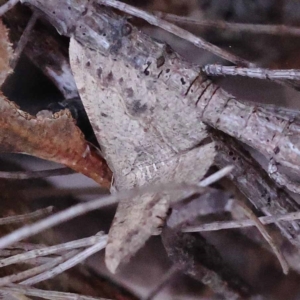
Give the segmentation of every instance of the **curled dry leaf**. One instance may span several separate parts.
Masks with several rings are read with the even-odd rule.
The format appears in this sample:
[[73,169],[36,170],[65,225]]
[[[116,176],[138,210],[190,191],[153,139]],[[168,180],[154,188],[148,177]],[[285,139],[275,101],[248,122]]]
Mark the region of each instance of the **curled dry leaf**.
[[9,64],[10,59],[12,59],[13,52],[11,44],[8,38],[8,31],[0,19],[0,86],[2,85],[8,75],[8,74],[12,72],[12,70]]
[[12,102],[7,99],[1,93],[0,98],[0,152],[7,152],[24,153],[63,164],[93,179],[104,187],[109,188],[111,180],[111,172],[105,162],[96,149],[92,148],[85,140],[83,135],[79,128],[75,125],[75,122],[67,109],[54,114],[49,113],[47,117],[44,113],[34,117],[21,110]]

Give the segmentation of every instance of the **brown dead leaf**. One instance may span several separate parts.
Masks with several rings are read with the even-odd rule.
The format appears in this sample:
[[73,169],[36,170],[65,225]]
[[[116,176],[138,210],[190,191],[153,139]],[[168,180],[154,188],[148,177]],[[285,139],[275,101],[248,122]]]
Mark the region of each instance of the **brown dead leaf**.
[[12,70],[9,64],[9,62],[12,57],[13,52],[11,44],[9,41],[8,36],[8,31],[6,27],[4,25],[0,19],[0,86],[2,85],[8,75],[8,74],[12,72]]
[[111,172],[106,163],[99,153],[86,142],[82,133],[75,123],[68,110],[64,110],[54,114],[47,112],[49,116],[45,116],[45,114],[41,114],[36,117],[32,116],[21,110],[12,102],[5,98],[4,94],[0,94],[0,152],[7,152],[24,153],[63,164],[93,179],[103,187],[109,188],[111,183]]

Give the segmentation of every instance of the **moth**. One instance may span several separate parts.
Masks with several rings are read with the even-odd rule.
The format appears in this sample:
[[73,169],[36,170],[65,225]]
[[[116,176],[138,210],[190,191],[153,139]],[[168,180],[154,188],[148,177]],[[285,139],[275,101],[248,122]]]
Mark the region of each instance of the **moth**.
[[[152,77],[141,78],[138,70],[126,66],[124,60],[117,59],[114,55],[104,55],[99,51],[94,51],[81,46],[76,40],[72,38],[70,46],[70,60],[77,86],[104,155],[114,175],[113,189],[122,190],[157,182],[184,182],[197,183],[205,174],[212,163],[215,155],[214,143],[200,144],[207,136],[206,126],[198,120],[193,106],[186,105],[175,92],[171,94],[173,101],[169,102],[170,93],[166,84],[153,81]],[[157,231],[157,227],[161,225],[169,206],[170,195],[152,193],[120,202],[110,233],[110,237],[106,250],[106,263],[110,270],[114,271],[121,261],[140,247],[148,237]],[[187,134],[183,128],[187,127],[192,134]]]
[[[29,3],[42,10],[60,33],[71,37],[70,52],[71,64],[78,90],[104,155],[114,174],[113,190],[123,190],[153,182],[182,181],[194,183],[201,179],[213,162],[216,153],[214,145],[208,138],[207,125],[214,127],[247,143],[275,161],[298,172],[300,167],[298,123],[283,114],[271,112],[264,108],[240,102],[200,73],[200,67],[186,62],[167,46],[152,39],[141,33],[123,18],[97,4],[86,1],[57,1],[25,0]],[[127,200],[120,203],[109,235],[108,245],[106,249],[106,263],[111,271],[115,271],[119,264],[139,248],[152,233],[160,226],[169,206],[171,195],[150,193],[145,196]]]

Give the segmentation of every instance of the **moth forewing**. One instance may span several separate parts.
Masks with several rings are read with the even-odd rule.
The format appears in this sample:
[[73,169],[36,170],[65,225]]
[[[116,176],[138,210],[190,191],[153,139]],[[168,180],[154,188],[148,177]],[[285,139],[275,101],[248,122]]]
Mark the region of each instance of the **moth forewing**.
[[[88,49],[72,39],[70,45],[70,57],[71,65],[79,92],[97,138],[100,144],[105,158],[114,174],[114,188],[119,191],[156,182],[182,182],[197,183],[205,174],[213,162],[215,154],[214,143],[210,143],[198,148],[199,143],[207,136],[206,127],[197,117],[194,105],[186,105],[177,90],[173,91],[162,81],[156,81],[155,76],[140,75],[140,71],[132,67],[117,55],[109,52],[104,54],[98,51]],[[156,193],[125,200],[119,206],[109,236],[108,245],[106,251],[106,262],[109,269],[114,272],[120,262],[134,254],[157,229],[161,224],[169,206],[169,201],[173,200],[170,194],[158,195]]]

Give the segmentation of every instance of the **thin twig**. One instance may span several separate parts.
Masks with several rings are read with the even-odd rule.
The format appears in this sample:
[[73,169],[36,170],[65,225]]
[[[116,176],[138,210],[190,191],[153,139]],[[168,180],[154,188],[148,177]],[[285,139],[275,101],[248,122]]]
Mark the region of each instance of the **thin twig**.
[[71,257],[75,255],[76,252],[77,254],[77,250],[73,250],[75,251],[70,251],[70,252],[57,258],[52,259],[51,261],[47,263],[30,269],[19,273],[10,275],[0,278],[0,286],[5,286],[5,285],[20,281],[34,276],[50,269],[51,270],[52,269],[59,264],[67,260]]
[[256,24],[234,23],[227,22],[221,21],[215,21],[201,20],[190,17],[182,16],[160,12],[154,12],[154,14],[160,18],[173,22],[185,24],[190,24],[194,25],[222,30],[229,30],[240,33],[244,32],[256,34],[281,35],[300,36],[300,28],[298,27],[282,25],[274,25]]
[[18,250],[4,249],[0,249],[0,255],[1,259],[5,257],[7,257],[17,255],[23,252],[21,251],[23,250]]
[[188,203],[180,207],[175,207],[172,209],[172,213],[167,220],[167,224],[171,229],[180,228],[181,231],[187,224],[190,224],[199,217],[214,214],[227,212],[228,203],[230,202],[232,197],[230,193],[215,189],[201,195],[200,195]]
[[44,264],[49,263],[52,261],[53,261],[53,257],[35,257],[37,258],[30,259],[25,261],[24,264],[35,266],[39,266]]
[[29,287],[25,287],[20,285],[14,284],[13,284],[6,287],[1,287],[0,292],[4,291],[7,293],[19,293],[35,297],[40,297],[45,299],[58,300],[110,300],[108,299],[91,297],[89,296],[84,296],[72,293],[68,293],[62,292],[43,290]]
[[[33,265],[39,265],[47,263],[53,260],[54,257],[48,257],[44,256],[46,257],[39,257],[28,259],[29,260],[19,262],[19,263]],[[18,254],[14,254],[12,255],[16,255]]]
[[[186,227],[181,231],[186,232],[196,232],[211,231],[215,231],[229,229],[241,228],[255,226],[255,224],[253,220],[248,219],[246,220],[221,221],[204,224],[199,225],[195,226],[190,226]],[[267,216],[259,217],[260,222],[265,225],[267,224],[276,223],[280,221],[290,221],[299,220],[300,218],[300,212],[292,212],[294,213],[289,213],[282,215]]]
[[19,254],[0,260],[0,267],[2,267],[13,264],[23,262],[26,260],[35,258],[40,256],[44,256],[56,254],[63,252],[72,250],[89,246],[91,246],[103,239],[100,235],[96,235],[94,236],[77,240],[48,247],[37,249],[32,250],[24,253]]
[[22,35],[19,40],[16,48],[14,52],[14,56],[11,62],[10,63],[11,68],[14,69],[18,61],[20,56],[24,49],[29,39],[29,37],[34,26],[35,26],[38,16],[38,14],[35,10],[32,15],[26,26]]
[[53,206],[49,206],[49,207],[44,208],[33,212],[21,215],[10,216],[8,217],[0,218],[0,225],[4,225],[16,223],[25,222],[29,220],[46,216],[53,212]]
[[117,203],[121,199],[133,197],[149,192],[158,192],[171,190],[172,191],[186,191],[190,194],[195,193],[202,193],[206,190],[196,185],[180,184],[164,184],[162,185],[153,185],[127,191],[93,200],[85,203],[81,203],[64,210],[46,218],[31,225],[25,226],[1,238],[0,239],[0,248],[4,248],[8,246],[21,240],[41,232],[46,229],[50,228],[57,225],[74,218],[82,215],[91,211],[105,207],[109,205]]
[[[25,250],[25,251],[17,247],[14,249],[12,248],[0,249],[0,257],[1,257],[0,261],[5,258],[7,257],[11,257],[17,255],[22,254],[27,251],[29,250]],[[37,250],[37,248],[33,249],[36,250]]]
[[160,280],[159,284],[156,286],[154,288],[143,300],[152,300],[165,286],[169,284],[174,275],[178,273],[178,266],[177,268],[174,264]]
[[[16,263],[28,264],[33,265],[39,265],[47,263],[53,260],[53,257],[43,256],[45,257],[37,257],[28,259],[25,261],[21,261]],[[1,255],[1,259],[3,257],[8,257],[11,255]],[[15,254],[17,253],[12,253],[12,257],[21,253]],[[10,252],[9,250],[8,252]]]
[[18,0],[8,0],[5,4],[0,7],[0,18],[3,15],[14,6],[20,1]]
[[238,201],[238,203],[247,217],[250,219],[252,219],[255,224],[255,225],[261,234],[270,246],[274,253],[278,259],[283,271],[283,273],[287,275],[289,271],[289,267],[287,262],[281,251],[277,246],[273,238],[264,225],[260,222],[259,218],[255,215],[253,211],[242,202]]
[[13,172],[8,172],[0,171],[0,178],[11,179],[26,179],[43,178],[55,176],[59,176],[73,174],[75,173],[75,171],[65,167],[61,168],[47,170],[35,171]]
[[29,251],[38,249],[47,247],[46,245],[42,244],[36,244],[23,242],[19,242],[19,243],[12,245],[6,248],[9,249],[20,249],[24,251]]
[[64,272],[65,271],[71,268],[80,263],[92,255],[96,253],[105,248],[107,241],[107,235],[103,236],[102,236],[100,241],[94,245],[88,248],[76,255],[54,268],[50,270],[50,269],[38,275],[26,280],[21,282],[21,284],[28,285],[33,285],[40,282],[44,281]]
[[137,8],[115,0],[97,0],[98,3],[120,10],[136,17],[141,18],[149,23],[173,34],[190,42],[197,47],[208,51],[220,57],[237,65],[251,67],[252,63],[248,62],[248,61],[226,51],[208,42],[201,38],[196,36],[188,31],[181,28],[152,14],[145,11]]
[[234,168],[234,166],[227,166],[218,171],[206,178],[202,180],[199,184],[199,186],[204,187],[208,186],[214,183],[224,177],[228,175]]
[[275,70],[260,68],[247,68],[232,66],[225,66],[213,64],[211,65],[207,65],[202,68],[203,72],[210,76],[224,76],[228,75],[233,76],[244,76],[252,78],[263,79],[276,80],[280,79],[285,80],[300,80],[300,70],[296,69],[286,69],[288,70],[281,69]]

